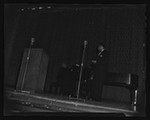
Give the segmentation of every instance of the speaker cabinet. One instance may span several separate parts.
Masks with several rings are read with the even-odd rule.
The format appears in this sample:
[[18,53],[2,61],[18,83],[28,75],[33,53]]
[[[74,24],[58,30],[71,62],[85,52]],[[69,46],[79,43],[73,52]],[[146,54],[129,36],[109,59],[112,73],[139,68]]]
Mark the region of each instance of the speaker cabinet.
[[25,90],[34,92],[35,91],[42,91],[44,90],[44,86],[46,77],[48,62],[48,56],[44,53],[43,49],[35,48],[37,49],[33,48],[35,49],[30,49],[30,51],[26,48],[24,51],[22,62],[20,69],[20,71],[16,87],[16,90]]

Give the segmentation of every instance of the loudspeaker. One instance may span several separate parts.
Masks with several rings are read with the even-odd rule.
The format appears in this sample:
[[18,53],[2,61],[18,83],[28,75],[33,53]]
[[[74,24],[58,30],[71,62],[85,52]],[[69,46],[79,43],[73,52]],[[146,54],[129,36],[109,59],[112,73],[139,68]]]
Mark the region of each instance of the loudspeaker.
[[22,62],[20,69],[19,75],[16,87],[16,90],[25,90],[34,92],[35,91],[42,91],[44,90],[44,86],[46,77],[48,62],[48,56],[44,53],[43,49],[36,48],[32,49],[30,49],[30,51],[26,48],[24,51]]

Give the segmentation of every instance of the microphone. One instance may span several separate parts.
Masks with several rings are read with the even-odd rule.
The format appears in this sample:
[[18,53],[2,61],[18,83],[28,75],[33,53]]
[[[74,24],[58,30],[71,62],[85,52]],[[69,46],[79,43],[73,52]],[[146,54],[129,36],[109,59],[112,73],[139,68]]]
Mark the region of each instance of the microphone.
[[31,38],[31,44],[32,46],[35,40],[35,38]]
[[85,47],[88,43],[85,39],[84,44]]

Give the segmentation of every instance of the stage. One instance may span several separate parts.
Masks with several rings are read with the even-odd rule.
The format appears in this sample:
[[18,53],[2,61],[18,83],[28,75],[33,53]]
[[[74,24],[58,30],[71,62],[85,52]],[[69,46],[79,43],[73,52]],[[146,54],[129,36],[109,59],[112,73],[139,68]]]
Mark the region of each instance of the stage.
[[92,114],[101,115],[110,115],[115,116],[113,115],[122,116],[138,116],[138,113],[134,111],[133,111],[131,107],[126,105],[114,103],[106,101],[98,102],[90,100],[86,100],[80,99],[82,100],[77,100],[73,98],[68,98],[70,97],[56,95],[41,93],[27,93],[14,90],[7,90],[5,93],[7,101],[6,99],[4,102],[5,106],[9,109],[7,113],[5,113],[7,117],[7,115],[32,115],[33,112],[36,115],[43,115],[43,113],[47,115],[48,112],[48,115],[64,115],[69,112],[69,115],[76,115],[74,114],[81,115],[94,115]]

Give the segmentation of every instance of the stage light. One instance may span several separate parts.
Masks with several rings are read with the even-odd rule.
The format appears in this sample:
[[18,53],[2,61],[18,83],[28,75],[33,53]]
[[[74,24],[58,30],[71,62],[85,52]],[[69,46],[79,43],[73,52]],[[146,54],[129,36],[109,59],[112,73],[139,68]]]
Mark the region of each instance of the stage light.
[[51,6],[46,7],[49,8],[51,8]]
[[35,10],[35,8],[32,8],[32,10]]
[[49,107],[46,105],[43,106],[48,109]]
[[43,9],[43,7],[39,7],[39,9]]

